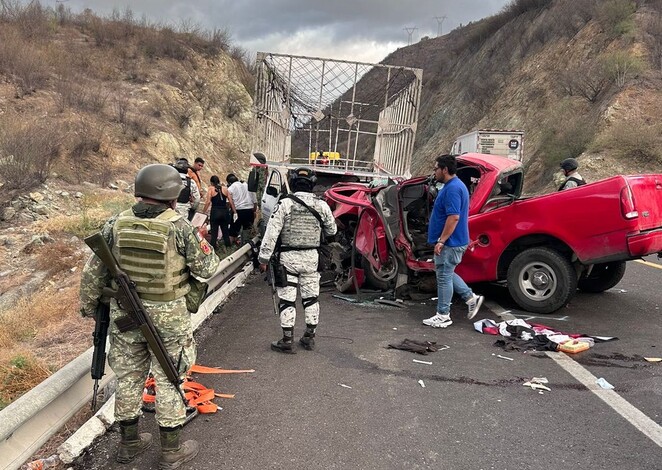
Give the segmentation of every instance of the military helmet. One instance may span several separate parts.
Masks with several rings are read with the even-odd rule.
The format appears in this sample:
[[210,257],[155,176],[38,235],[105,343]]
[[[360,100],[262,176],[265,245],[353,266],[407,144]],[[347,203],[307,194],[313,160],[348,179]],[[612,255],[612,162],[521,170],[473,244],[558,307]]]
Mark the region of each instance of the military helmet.
[[299,167],[291,171],[290,175],[289,184],[292,189],[296,186],[300,184],[307,184],[311,191],[314,186],[317,180],[317,179],[313,170],[307,167]]
[[160,201],[171,201],[177,199],[182,189],[182,181],[177,170],[170,165],[162,164],[151,164],[142,168],[137,174],[135,180],[135,189],[134,193],[136,197],[144,197]]
[[180,173],[187,173],[190,166],[188,160],[185,158],[179,158],[175,164],[173,165],[176,170]]
[[566,171],[572,171],[577,169],[579,165],[577,160],[573,158],[567,158],[561,162],[560,165],[561,168]]

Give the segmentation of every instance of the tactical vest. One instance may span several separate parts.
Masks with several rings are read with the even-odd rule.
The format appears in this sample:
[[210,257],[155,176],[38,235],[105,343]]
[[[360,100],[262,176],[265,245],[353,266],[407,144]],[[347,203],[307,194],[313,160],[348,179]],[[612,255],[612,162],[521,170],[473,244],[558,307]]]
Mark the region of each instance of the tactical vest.
[[558,190],[559,191],[563,190],[568,182],[570,181],[574,181],[577,185],[577,187],[587,184],[585,180],[574,177],[568,177],[561,185]]
[[[321,226],[317,219],[307,208],[296,202],[292,201],[290,212],[290,216],[285,222],[280,235],[282,249],[314,249],[320,247]],[[301,198],[307,204],[314,209],[318,210],[314,202]]]
[[171,209],[168,209],[155,218],[150,219],[136,217],[130,209],[121,213],[113,227],[113,244],[112,251],[120,266],[134,283],[141,299],[160,302],[172,301],[183,296],[189,292],[189,270],[186,264],[186,259],[177,251],[174,224],[181,216]]

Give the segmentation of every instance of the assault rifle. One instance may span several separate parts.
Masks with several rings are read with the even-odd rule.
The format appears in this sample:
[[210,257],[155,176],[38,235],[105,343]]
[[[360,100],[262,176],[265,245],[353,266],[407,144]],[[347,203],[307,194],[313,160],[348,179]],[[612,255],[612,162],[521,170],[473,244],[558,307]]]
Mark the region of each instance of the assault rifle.
[[268,263],[268,278],[267,280],[271,286],[272,298],[274,312],[277,316],[280,314],[279,307],[279,301],[277,293],[275,277],[274,261],[270,260]]
[[93,342],[94,348],[91,369],[91,377],[94,381],[94,386],[91,409],[96,412],[97,397],[99,381],[105,373],[106,353],[106,342],[108,329],[110,321],[110,306],[108,302],[100,300],[97,306],[95,316],[95,328],[93,336]]
[[104,288],[104,295],[115,298],[122,309],[127,312],[128,316],[115,321],[120,332],[124,332],[139,328],[169,381],[179,393],[184,403],[188,407],[188,403],[184,393],[180,386],[183,382],[176,367],[166,349],[161,338],[148,313],[145,309],[133,283],[125,272],[121,270],[106,241],[101,234],[97,233],[84,239],[85,242],[100,259],[109,271],[113,279],[118,286],[118,290],[114,291],[108,287]]

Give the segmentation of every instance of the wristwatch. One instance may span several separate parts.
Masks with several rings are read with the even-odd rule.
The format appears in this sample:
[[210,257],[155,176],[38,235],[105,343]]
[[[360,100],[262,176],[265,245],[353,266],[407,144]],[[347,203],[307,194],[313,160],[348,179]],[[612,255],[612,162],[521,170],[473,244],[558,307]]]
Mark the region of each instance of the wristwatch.
[[440,239],[438,239],[437,242],[437,244],[440,244],[445,245],[445,243]]

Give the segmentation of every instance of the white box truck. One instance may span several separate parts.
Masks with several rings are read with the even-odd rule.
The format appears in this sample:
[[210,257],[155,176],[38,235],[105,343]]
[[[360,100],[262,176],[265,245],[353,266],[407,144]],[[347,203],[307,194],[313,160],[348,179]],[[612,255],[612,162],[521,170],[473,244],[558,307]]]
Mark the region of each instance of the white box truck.
[[[262,52],[258,52],[256,63],[256,88],[254,100],[251,165],[266,173],[264,194],[259,195],[263,219],[267,219],[280,194],[287,189],[287,172],[299,166],[309,166],[317,173],[319,191],[337,182],[369,182],[378,178],[403,179],[411,177],[411,166],[422,86],[422,69],[415,68]],[[254,156],[261,155],[262,163]]]
[[481,129],[463,135],[457,138],[452,145],[451,154],[456,155],[460,155],[466,153],[477,153],[497,155],[507,157],[519,161],[523,161],[523,131],[519,130]]

